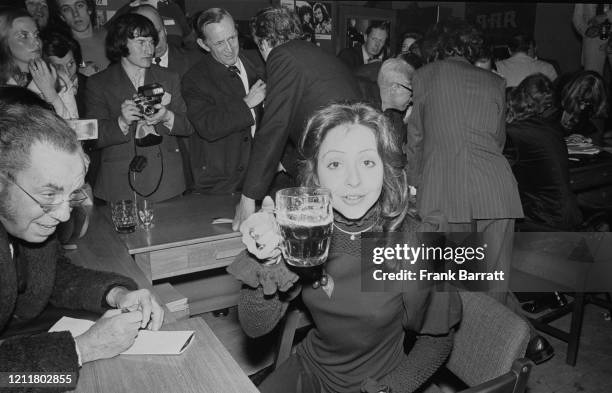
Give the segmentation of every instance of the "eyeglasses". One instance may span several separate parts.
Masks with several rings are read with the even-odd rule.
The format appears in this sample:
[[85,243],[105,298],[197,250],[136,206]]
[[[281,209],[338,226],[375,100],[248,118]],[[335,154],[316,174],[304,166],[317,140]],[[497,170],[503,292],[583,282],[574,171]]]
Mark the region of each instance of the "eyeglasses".
[[397,85],[407,90],[412,94],[413,94],[413,89],[410,87],[401,83],[396,82]]
[[[47,203],[43,203],[33,196],[17,183],[8,176],[3,174],[3,177],[16,186],[28,196],[37,204],[38,204],[42,211],[46,214],[56,211],[63,203],[68,202],[70,208],[73,208],[82,204],[88,197],[86,193],[82,189],[78,189],[74,191],[69,195],[67,199],[63,199],[59,201]],[[56,199],[56,196],[51,196],[47,199],[53,200]]]

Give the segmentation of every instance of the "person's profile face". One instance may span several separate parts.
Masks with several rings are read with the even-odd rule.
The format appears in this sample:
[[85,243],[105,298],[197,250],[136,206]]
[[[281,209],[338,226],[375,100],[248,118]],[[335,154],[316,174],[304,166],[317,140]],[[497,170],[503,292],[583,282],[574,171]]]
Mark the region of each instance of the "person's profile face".
[[148,37],[138,36],[132,39],[128,38],[126,47],[127,46],[129,53],[125,59],[130,63],[141,68],[150,68],[155,51],[154,41],[153,37]]
[[410,48],[416,41],[416,39],[411,37],[407,37],[402,43],[401,50],[402,53],[407,53],[409,52]]
[[[2,206],[2,214],[0,214],[0,221],[9,234],[20,239],[34,243],[39,243],[44,241],[55,232],[57,225],[69,219],[71,209],[66,201],[60,204],[52,211],[46,214],[32,197],[40,203],[57,203],[67,200],[69,195],[83,186],[86,167],[81,154],[61,152],[52,147],[36,143],[31,147],[29,167],[15,174],[13,182],[6,180],[1,180],[7,189],[3,192],[6,196]],[[18,184],[23,190],[17,186],[13,183]],[[26,192],[33,197],[28,196]]]
[[8,36],[7,43],[14,60],[23,72],[27,69],[27,65],[30,60],[41,58],[41,50],[42,44],[39,35],[39,30],[33,18],[29,17],[19,17],[14,20],[8,32]]
[[155,28],[158,36],[158,43],[155,49],[155,56],[160,57],[164,55],[168,49],[167,38],[167,33],[162,20],[160,16],[156,13],[151,10],[140,10],[134,13],[140,14],[145,17],[151,21]]
[[46,0],[26,0],[25,4],[27,12],[34,18],[39,28],[42,29],[46,27],[48,23],[49,17],[49,12],[48,5]]
[[51,64],[53,64],[58,72],[64,74],[69,80],[74,81],[77,77],[77,65],[73,55],[72,51],[68,51],[65,56],[61,57],[53,56],[49,56],[48,58]]
[[371,56],[376,56],[380,53],[384,46],[387,38],[387,31],[383,29],[373,28],[367,36],[365,46],[366,52]]
[[238,32],[235,27],[233,19],[224,16],[219,23],[211,23],[204,26],[205,48],[212,56],[216,60],[220,63],[228,66],[236,64],[238,58],[239,50]]
[[91,22],[90,18],[91,12],[85,0],[57,0],[61,17],[74,32],[86,32],[91,26]]
[[316,7],[313,12],[315,21],[318,22],[322,22],[323,20],[323,14],[321,9],[319,8],[321,7]]
[[[376,139],[373,131],[365,126],[356,124],[343,124],[332,129],[328,132],[320,146],[317,159],[317,175],[319,186],[327,188],[331,190],[333,208],[347,218],[352,219],[359,219],[377,202],[382,192],[383,180],[383,162],[378,152]],[[352,143],[347,143],[348,139]]]
[[407,80],[403,80],[393,84],[392,87],[392,94],[391,96],[394,107],[401,111],[406,110],[409,104],[412,100],[413,94],[411,84],[411,82]]

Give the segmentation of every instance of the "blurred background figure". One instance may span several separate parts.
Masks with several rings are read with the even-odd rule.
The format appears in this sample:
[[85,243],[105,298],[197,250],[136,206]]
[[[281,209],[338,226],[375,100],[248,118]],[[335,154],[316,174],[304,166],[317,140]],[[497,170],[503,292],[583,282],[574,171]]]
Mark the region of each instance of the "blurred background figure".
[[65,119],[73,119],[79,117],[74,95],[68,81],[61,78],[54,66],[50,65],[43,59],[42,46],[39,30],[34,20],[25,10],[12,8],[1,8],[0,13],[0,79],[2,83],[26,87],[40,95],[45,101],[52,105],[58,115]]
[[537,58],[535,41],[531,35],[525,34],[517,34],[510,40],[508,44],[511,56],[507,59],[496,62],[496,68],[499,74],[505,78],[507,87],[515,87],[525,78],[530,75],[537,73],[541,73],[545,75],[553,82],[557,77],[557,73],[554,67],[550,64]]
[[331,34],[332,28],[332,23],[331,18],[327,9],[324,4],[320,3],[315,3],[313,6],[313,10],[315,33],[318,34]]
[[565,135],[576,134],[580,134],[592,138],[595,144],[601,145],[603,141],[604,119],[608,117],[609,103],[608,105],[607,87],[602,77],[597,73],[593,71],[583,71],[578,73],[563,86],[561,93],[561,105],[562,111],[560,122]]

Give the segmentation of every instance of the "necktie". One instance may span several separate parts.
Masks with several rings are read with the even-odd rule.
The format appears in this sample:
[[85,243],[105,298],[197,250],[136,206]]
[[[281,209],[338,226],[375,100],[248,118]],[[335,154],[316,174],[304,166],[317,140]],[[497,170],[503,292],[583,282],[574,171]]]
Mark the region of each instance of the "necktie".
[[234,65],[232,65],[227,67],[229,71],[230,71],[236,75],[238,75],[238,77],[241,73],[239,69],[239,68]]
[[159,57],[155,57],[154,61],[156,65],[158,65],[159,66],[161,62],[161,58]]

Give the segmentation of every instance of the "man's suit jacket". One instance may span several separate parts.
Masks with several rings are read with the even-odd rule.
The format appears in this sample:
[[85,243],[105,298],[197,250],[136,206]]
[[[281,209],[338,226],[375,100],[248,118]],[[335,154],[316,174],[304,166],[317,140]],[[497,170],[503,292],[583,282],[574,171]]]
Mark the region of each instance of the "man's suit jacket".
[[147,164],[143,171],[135,175],[134,186],[141,194],[147,194],[154,190],[161,174],[161,182],[157,191],[148,198],[154,201],[163,201],[181,194],[185,189],[185,182],[180,151],[177,142],[177,137],[192,135],[193,129],[186,116],[186,107],[180,92],[180,81],[177,74],[154,65],[146,71],[144,84],[159,82],[172,97],[168,109],[174,113],[174,124],[171,131],[161,123],[155,126],[156,132],[163,137],[162,144],[155,146],[134,148],[134,133],[131,129],[125,136],[119,127],[118,122],[123,101],[132,98],[136,90],[121,65],[117,63],[110,66],[105,70],[89,78],[87,86],[87,118],[98,118],[99,137],[96,146],[102,150],[101,164],[94,189],[94,196],[107,201],[122,199],[131,199],[133,194],[128,182],[129,165],[135,153],[146,157]]
[[289,174],[296,176],[298,155],[296,149],[309,117],[316,111],[335,101],[359,100],[360,94],[356,81],[348,68],[338,59],[310,42],[295,40],[281,45],[273,49],[268,56],[266,63],[267,85],[267,94],[264,107],[265,113],[259,129],[256,134],[243,190],[245,196],[255,199],[261,199],[265,196],[277,170],[278,164],[285,151],[282,162]]
[[502,153],[506,137],[505,130],[505,85],[503,79],[491,72],[477,68],[462,58],[451,58],[435,62],[417,70],[413,76],[414,106],[408,125],[408,144],[407,148],[411,181],[418,187],[417,208],[423,217],[437,210],[445,214],[449,222],[469,222],[473,219],[517,218],[523,215],[516,182],[509,165]]
[[[239,76],[207,54],[184,76],[182,84],[183,96],[187,104],[187,114],[194,127],[196,132],[190,139],[191,158],[195,191],[220,194],[240,191],[244,182],[252,142],[251,127],[256,121],[243,99],[247,94]],[[249,85],[252,86],[257,80],[262,78],[265,71],[263,62],[258,54],[251,60],[241,53],[240,59],[246,71]],[[260,108],[256,108],[256,115]]]
[[[22,325],[35,318],[51,303],[55,307],[74,309],[82,309],[102,314],[105,310],[105,296],[108,290],[115,286],[123,286],[131,290],[137,289],[136,285],[131,279],[109,272],[94,271],[73,265],[69,260],[61,255],[59,243],[52,238],[41,244],[34,245],[17,240],[13,240],[16,262],[11,256],[9,245],[9,237],[4,227],[0,225],[0,334],[12,324]],[[78,372],[79,368],[74,340],[68,332],[55,332],[9,338],[0,344],[0,371],[67,371]],[[24,291],[19,291],[20,275],[18,266],[24,270],[20,277],[25,281]]]
[[[200,51],[196,50],[183,48],[169,41],[168,44],[168,65],[167,69],[178,74],[181,79],[194,64],[198,62],[202,55]],[[183,170],[187,189],[192,189],[194,186],[194,180],[191,165],[191,154],[189,145],[190,139],[188,138],[177,138],[177,141],[181,155],[183,166]]]
[[[342,60],[352,71],[360,67],[365,65],[363,57],[362,45],[359,46],[347,48],[342,49],[338,54],[338,58]],[[377,57],[383,61],[387,58],[384,55],[384,47]],[[373,64],[372,62],[368,64]]]

